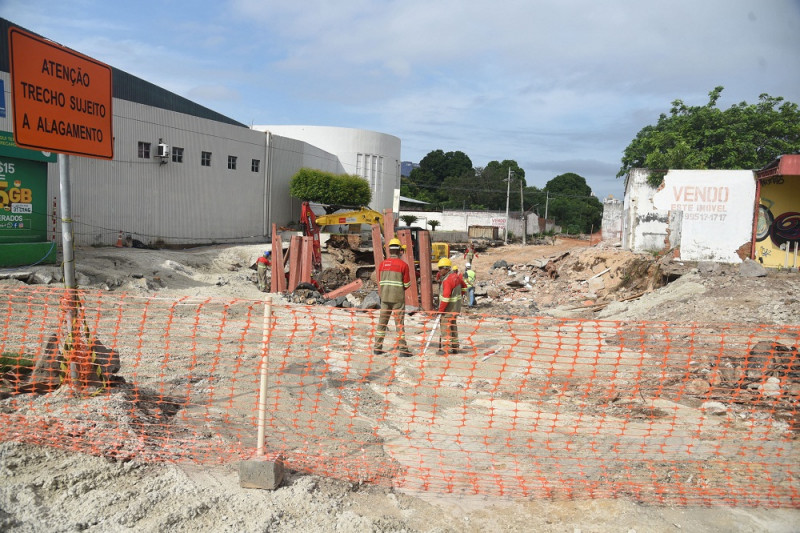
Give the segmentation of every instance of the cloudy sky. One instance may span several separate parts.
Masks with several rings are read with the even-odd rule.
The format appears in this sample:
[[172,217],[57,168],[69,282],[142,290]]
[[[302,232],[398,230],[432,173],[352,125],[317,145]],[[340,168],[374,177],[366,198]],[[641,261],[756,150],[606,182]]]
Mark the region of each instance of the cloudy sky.
[[676,98],[690,105],[704,105],[712,88],[724,85],[720,109],[744,101],[754,104],[763,92],[800,104],[800,0],[333,0],[218,0],[139,2],[99,0],[0,0],[0,16],[75,50],[161,86],[244,123],[263,124],[324,125],[367,129],[395,135],[402,140],[402,159],[417,162],[432,150],[463,151],[477,167],[492,160],[515,159],[526,172],[527,185],[542,187],[556,175],[571,171],[584,176],[596,195],[622,197],[622,179],[615,178],[624,149],[643,126],[654,124]]

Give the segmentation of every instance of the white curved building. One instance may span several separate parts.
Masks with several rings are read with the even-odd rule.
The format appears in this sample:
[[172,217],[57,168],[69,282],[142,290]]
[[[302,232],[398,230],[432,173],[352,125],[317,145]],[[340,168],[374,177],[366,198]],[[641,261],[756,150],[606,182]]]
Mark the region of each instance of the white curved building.
[[345,173],[360,176],[367,180],[371,188],[373,199],[370,207],[378,211],[392,208],[394,189],[400,189],[401,169],[401,140],[396,136],[373,131],[341,127],[286,125],[256,125],[252,129],[271,133],[278,136],[301,141],[333,155],[337,157]]

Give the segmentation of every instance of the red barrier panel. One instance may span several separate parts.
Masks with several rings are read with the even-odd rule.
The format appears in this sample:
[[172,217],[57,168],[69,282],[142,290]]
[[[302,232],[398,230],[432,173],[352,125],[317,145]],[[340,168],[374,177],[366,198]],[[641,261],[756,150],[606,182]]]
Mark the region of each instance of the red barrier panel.
[[[23,287],[7,291],[0,300],[0,348],[4,365],[0,390],[0,439],[36,443],[125,460],[227,462],[251,456],[255,450],[260,363],[267,361],[266,453],[284,455],[289,468],[337,478],[387,484],[409,490],[535,498],[581,498],[622,497],[656,503],[794,507],[800,505],[797,438],[800,389],[800,325],[679,324],[464,315],[457,320],[462,353],[435,356],[437,334],[428,353],[420,353],[436,316],[419,312],[406,318],[406,334],[414,357],[402,358],[395,352],[372,356],[377,311],[274,304],[271,319],[265,322],[263,301],[147,298],[108,292],[80,292],[79,325],[93,378],[79,387],[64,380],[65,368],[56,360],[70,334],[63,290]],[[383,348],[391,350],[395,336],[391,328]]]

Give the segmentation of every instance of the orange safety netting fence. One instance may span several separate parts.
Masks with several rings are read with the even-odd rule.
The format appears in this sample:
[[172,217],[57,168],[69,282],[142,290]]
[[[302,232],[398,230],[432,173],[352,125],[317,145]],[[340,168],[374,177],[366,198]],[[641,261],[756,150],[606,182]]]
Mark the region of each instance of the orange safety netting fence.
[[[228,462],[251,457],[257,445],[258,394],[262,361],[266,362],[266,454],[282,456],[290,469],[349,480],[389,484],[409,490],[538,498],[626,497],[654,503],[799,506],[800,468],[798,400],[800,396],[800,326],[631,322],[462,314],[457,320],[462,354],[437,356],[438,332],[422,354],[436,319],[428,313],[406,315],[406,332],[413,357],[401,358],[396,351],[372,355],[378,311],[275,304],[267,315],[263,301],[145,297],[103,292],[79,292],[80,306],[71,307],[64,290],[25,287],[7,290],[0,300],[0,351],[6,364],[0,385],[0,438],[97,454],[119,460]],[[392,321],[384,349],[397,339]],[[32,373],[26,360],[39,361]]]

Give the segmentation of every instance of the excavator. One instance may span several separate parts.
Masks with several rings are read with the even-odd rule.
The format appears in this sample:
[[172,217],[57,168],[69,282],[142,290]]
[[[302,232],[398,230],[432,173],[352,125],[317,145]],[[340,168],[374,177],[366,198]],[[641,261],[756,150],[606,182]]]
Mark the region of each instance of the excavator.
[[323,206],[326,211],[326,215],[316,215],[311,208],[308,201],[303,201],[301,208],[301,224],[304,235],[312,237],[313,241],[312,268],[316,271],[321,270],[322,263],[321,254],[320,233],[322,227],[332,225],[350,225],[352,229],[357,226],[377,224],[382,227],[383,223],[383,214],[363,206],[359,209],[345,212],[333,213],[344,206]]
[[[321,258],[320,232],[322,227],[330,225],[350,225],[351,229],[358,230],[362,224],[370,225],[375,224],[383,227],[383,214],[363,206],[355,210],[344,212],[335,212],[345,206],[327,205],[322,207],[326,210],[326,215],[316,215],[311,208],[309,201],[303,201],[301,208],[301,224],[304,235],[312,237],[313,241],[312,267],[316,271],[321,270],[322,263]],[[431,246],[431,261],[435,263],[442,257],[449,257],[449,244],[444,242],[433,242]],[[414,249],[413,253],[415,258],[419,258],[419,252],[417,248],[417,233],[423,228],[411,227]]]

